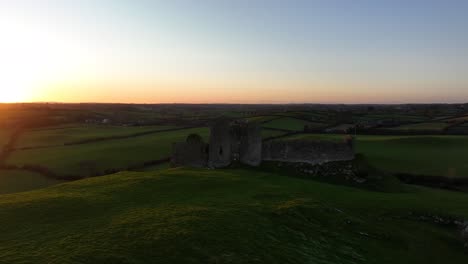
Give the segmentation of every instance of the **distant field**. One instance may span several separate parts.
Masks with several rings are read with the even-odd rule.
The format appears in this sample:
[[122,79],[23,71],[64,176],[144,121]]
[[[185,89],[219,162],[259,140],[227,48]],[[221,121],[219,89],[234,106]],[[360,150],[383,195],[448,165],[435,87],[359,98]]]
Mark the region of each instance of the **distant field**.
[[452,177],[468,177],[468,164],[467,160],[468,154],[468,137],[462,136],[422,136],[400,137],[360,136],[358,136],[357,145],[357,151],[364,153],[372,164],[379,168],[393,172],[402,172],[416,174],[441,176]]
[[56,173],[61,174],[87,176],[97,173],[103,173],[106,169],[119,168],[126,168],[131,165],[139,164],[146,161],[161,159],[170,156],[173,142],[184,141],[189,133],[198,133],[206,139],[209,133],[207,128],[199,128],[157,133],[139,137],[124,139],[105,141],[79,145],[54,147],[42,149],[18,150],[12,153],[7,163],[16,165],[33,164],[38,164],[47,167]]
[[27,191],[47,187],[64,182],[59,180],[47,178],[39,174],[24,171],[0,170],[0,194],[4,194]]
[[427,123],[421,123],[406,125],[391,128],[389,129],[396,130],[427,130],[440,131],[446,128],[449,124],[442,122],[429,122]]
[[261,135],[262,133],[262,138],[274,137],[283,135],[287,133],[287,132],[280,131],[276,130],[262,129]]
[[367,115],[361,116],[354,118],[357,120],[362,121],[366,121],[377,120],[375,121],[384,120],[394,120],[402,122],[415,122],[427,120],[428,118],[424,116],[415,115],[395,114],[369,114]]
[[321,123],[310,122],[303,120],[298,119],[289,117],[284,117],[282,118],[273,120],[263,124],[263,127],[268,128],[272,128],[288,130],[295,131],[303,131],[305,125],[309,125],[311,127],[321,127],[325,125]]
[[348,264],[366,263],[393,264],[397,263],[452,264],[466,264],[468,259],[455,227],[420,220],[420,216],[441,216],[445,219],[452,217],[468,218],[468,194],[408,186],[402,192],[386,193],[334,185],[255,170],[228,169],[224,170],[188,169],[172,169],[155,172],[124,172],[112,175],[87,179],[30,192],[0,196],[0,254],[2,263],[131,263],[135,264],[152,263],[274,263],[289,264],[308,263],[329,264],[333,263]]
[[278,119],[278,117],[276,116],[254,116],[256,117],[251,117],[245,118],[251,122],[256,122],[260,123],[269,121],[274,119]]
[[446,121],[455,122],[464,122],[468,121],[468,116],[464,116],[455,118],[453,118]]
[[4,128],[0,128],[0,150],[1,150],[3,146],[7,143],[10,137],[11,131]]
[[[435,176],[458,177],[468,177],[468,136],[379,136],[357,135],[356,147],[357,153],[363,153],[371,164],[382,170],[393,172],[408,173]],[[339,141],[343,140],[343,135],[328,135],[302,134],[293,136],[288,138],[296,138],[316,140],[334,140]]]
[[345,135],[325,134],[296,134],[298,135],[294,135],[283,138],[280,140],[293,140],[322,141],[340,142],[344,142],[346,136]]
[[80,126],[68,127],[56,127],[58,128],[51,127],[47,129],[30,130],[22,134],[19,141],[17,143],[17,148],[45,146],[54,146],[63,145],[66,143],[71,143],[84,140],[117,136],[123,136],[138,133],[156,130],[162,130],[176,128],[172,126],[148,126],[134,127],[116,126],[94,125],[78,125]]
[[311,111],[313,112],[303,111],[299,111],[297,112],[292,112],[280,113],[281,115],[285,115],[293,117],[301,117],[305,118],[309,120],[318,121],[324,120],[328,118],[327,113],[323,112]]

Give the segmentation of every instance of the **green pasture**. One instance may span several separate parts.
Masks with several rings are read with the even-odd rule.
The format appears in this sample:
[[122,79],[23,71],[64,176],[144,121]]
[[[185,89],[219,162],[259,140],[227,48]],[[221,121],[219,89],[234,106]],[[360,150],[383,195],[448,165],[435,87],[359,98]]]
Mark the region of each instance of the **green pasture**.
[[441,131],[446,128],[449,124],[448,123],[440,122],[430,122],[426,123],[421,123],[406,125],[391,128],[389,129],[396,130],[426,130]]
[[429,221],[421,221],[419,216],[432,215],[468,219],[468,194],[413,187],[398,193],[383,193],[333,185],[271,173],[243,169],[221,170],[171,169],[158,172],[127,172],[87,179],[30,192],[0,196],[0,261],[6,263],[204,263],[315,263],[320,264],[341,263],[345,264],[366,263],[392,264],[397,263],[467,263],[468,259],[456,228],[437,225]]
[[0,194],[3,194],[19,192],[28,191],[36,189],[48,187],[62,182],[64,181],[48,178],[47,178],[39,174],[34,173],[25,171],[13,170],[0,170]]
[[265,129],[264,127],[261,132],[262,138],[266,138],[280,136],[286,134],[287,132],[275,130]]
[[206,139],[209,133],[207,128],[196,128],[173,131],[163,132],[137,137],[124,139],[95,142],[85,144],[38,149],[20,150],[13,152],[7,161],[8,164],[18,165],[33,164],[45,166],[54,172],[61,175],[68,175],[89,176],[102,173],[108,169],[121,169],[140,164],[146,161],[162,159],[170,156],[173,142],[185,141],[186,137],[192,133],[198,133]]
[[358,116],[354,118],[358,121],[369,121],[390,120],[395,120],[401,122],[421,122],[427,120],[428,118],[422,115],[414,115],[398,114],[394,114],[388,113],[390,114],[367,114],[362,116]]
[[137,127],[96,125],[79,125],[72,127],[58,127],[56,128],[52,127],[45,129],[29,130],[22,134],[16,145],[17,148],[39,147],[48,146],[55,146],[92,139],[96,139],[117,136],[126,136],[138,133],[176,128],[171,126],[145,126]]

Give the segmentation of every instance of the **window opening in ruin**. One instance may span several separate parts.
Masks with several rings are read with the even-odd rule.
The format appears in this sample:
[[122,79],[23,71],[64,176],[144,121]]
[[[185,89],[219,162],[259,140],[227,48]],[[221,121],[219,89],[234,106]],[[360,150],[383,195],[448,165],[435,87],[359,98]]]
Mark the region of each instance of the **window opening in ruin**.
[[223,153],[223,149],[221,146],[219,149],[219,155],[221,155],[222,157]]

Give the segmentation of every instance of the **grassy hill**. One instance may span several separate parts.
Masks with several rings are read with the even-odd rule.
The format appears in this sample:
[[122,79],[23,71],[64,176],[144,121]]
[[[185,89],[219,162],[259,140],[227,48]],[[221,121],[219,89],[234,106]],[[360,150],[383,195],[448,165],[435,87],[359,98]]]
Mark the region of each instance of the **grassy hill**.
[[32,190],[46,187],[54,185],[64,181],[48,178],[43,176],[35,173],[23,171],[15,170],[0,170],[0,194],[20,192]]
[[468,258],[454,228],[420,220],[419,215],[468,218],[468,194],[412,187],[401,193],[381,193],[328,184],[255,170],[241,169],[219,170],[172,169],[156,172],[124,172],[113,175],[87,179],[30,192],[0,196],[0,263],[380,263],[466,263]]

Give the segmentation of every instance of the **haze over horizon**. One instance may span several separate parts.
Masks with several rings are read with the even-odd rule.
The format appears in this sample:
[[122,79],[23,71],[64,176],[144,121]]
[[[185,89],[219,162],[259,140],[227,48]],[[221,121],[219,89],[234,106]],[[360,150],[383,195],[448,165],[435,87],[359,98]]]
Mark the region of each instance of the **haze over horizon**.
[[466,103],[468,97],[468,1],[369,1],[302,1],[258,0],[222,1],[208,0],[200,1],[176,0],[170,1],[80,0],[11,1],[0,0],[0,90],[0,102],[93,102],[116,103],[401,103]]

